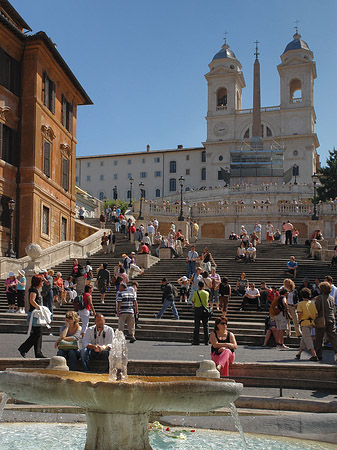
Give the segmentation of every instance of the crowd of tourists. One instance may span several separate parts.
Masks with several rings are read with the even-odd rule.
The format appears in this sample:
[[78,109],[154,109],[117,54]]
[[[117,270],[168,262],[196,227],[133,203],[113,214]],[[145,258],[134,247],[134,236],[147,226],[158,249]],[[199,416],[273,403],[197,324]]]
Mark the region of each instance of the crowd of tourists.
[[[138,282],[133,279],[136,275],[143,275],[145,270],[136,263],[137,254],[158,254],[161,248],[170,248],[174,257],[183,257],[185,248],[186,270],[177,280],[169,280],[166,276],[161,279],[162,307],[154,317],[161,319],[168,308],[172,310],[173,319],[179,320],[178,302],[190,305],[194,320],[194,330],[191,339],[192,345],[200,345],[200,327],[203,327],[203,343],[211,346],[211,356],[222,376],[228,376],[230,364],[234,362],[237,345],[235,336],[228,328],[228,309],[232,295],[242,297],[240,309],[244,315],[248,305],[255,305],[257,309],[270,312],[266,324],[265,346],[273,335],[278,349],[287,349],[283,339],[291,335],[291,325],[297,337],[301,337],[301,344],[295,359],[300,358],[304,349],[312,353],[311,360],[316,361],[321,360],[324,339],[328,340],[333,349],[337,354],[337,338],[335,324],[334,309],[337,302],[337,289],[328,275],[323,282],[317,279],[311,282],[306,279],[301,283],[296,281],[298,266],[294,256],[290,256],[285,273],[287,277],[281,286],[269,286],[264,280],[257,284],[249,281],[243,271],[235,284],[231,286],[227,277],[217,272],[217,262],[206,246],[198,253],[193,239],[187,239],[173,222],[164,237],[159,233],[159,222],[155,219],[136,227],[131,219],[122,224],[123,215],[113,210],[106,212],[106,220],[116,223],[113,231],[104,231],[102,241],[102,254],[115,254],[116,234],[120,233],[135,244],[135,252],[121,253],[120,262],[114,267],[108,267],[108,262],[103,262],[94,273],[90,259],[83,266],[74,258],[72,272],[64,278],[62,273],[44,269],[32,278],[28,294],[29,308],[27,320],[29,331],[27,339],[18,349],[23,358],[33,346],[36,357],[43,358],[42,347],[42,327],[53,320],[54,305],[61,306],[70,302],[72,310],[68,308],[55,345],[58,355],[66,357],[71,370],[76,370],[80,359],[84,371],[90,370],[90,361],[94,359],[107,360],[114,333],[113,329],[106,325],[104,316],[96,311],[98,301],[104,303],[107,292],[111,291],[114,299],[119,331],[127,329],[130,344],[136,342],[136,329],[141,327],[138,322],[139,310],[137,298]],[[24,270],[19,270],[17,274],[10,272],[5,283],[9,312],[25,313],[26,280]],[[248,236],[244,225],[238,235],[240,242],[237,254],[237,260],[255,261],[257,248],[263,237],[263,227],[256,222],[252,235]],[[293,245],[293,225],[288,221],[285,228],[285,245]],[[196,242],[200,226],[189,218],[190,234]],[[273,242],[274,233],[272,223],[266,222],[265,237],[267,242]],[[209,322],[215,310],[219,312],[214,322],[214,330],[209,330]],[[100,295],[93,302],[92,289],[97,289]],[[323,239],[318,229],[313,240],[319,241]],[[89,327],[90,315],[94,316],[95,324]],[[321,322],[324,316],[324,327],[319,328],[315,321]]]

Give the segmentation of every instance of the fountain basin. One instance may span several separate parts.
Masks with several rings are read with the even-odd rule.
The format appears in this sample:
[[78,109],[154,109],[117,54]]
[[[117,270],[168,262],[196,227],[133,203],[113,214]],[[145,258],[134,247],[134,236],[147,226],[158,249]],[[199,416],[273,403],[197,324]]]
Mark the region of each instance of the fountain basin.
[[9,369],[0,373],[0,389],[16,400],[48,405],[63,405],[78,406],[86,410],[87,422],[87,438],[85,450],[151,450],[148,438],[148,431],[149,413],[155,411],[198,412],[205,412],[227,406],[241,394],[243,386],[230,380],[210,379],[191,377],[130,377],[126,380],[112,382],[108,380],[108,375],[94,374],[45,369]]

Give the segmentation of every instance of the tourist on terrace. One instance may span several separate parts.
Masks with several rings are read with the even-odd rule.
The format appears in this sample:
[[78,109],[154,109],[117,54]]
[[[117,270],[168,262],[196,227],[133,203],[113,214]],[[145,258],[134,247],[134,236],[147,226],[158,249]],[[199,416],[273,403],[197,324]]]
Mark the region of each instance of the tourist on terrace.
[[296,354],[295,358],[299,360],[303,351],[305,349],[311,352],[313,354],[309,361],[319,361],[315,351],[313,341],[311,334],[314,325],[314,321],[317,316],[317,310],[314,302],[310,300],[311,296],[311,292],[309,288],[305,288],[300,291],[300,296],[302,299],[297,306],[297,312],[301,327],[302,335],[299,352]]
[[83,297],[84,309],[79,309],[80,306],[79,303],[74,303],[74,308],[76,312],[77,312],[81,319],[82,326],[81,330],[81,334],[82,338],[83,338],[88,327],[91,310],[94,316],[96,315],[95,309],[93,305],[92,298],[92,291],[93,287],[90,285],[86,285],[85,288],[85,292],[83,293]]
[[237,348],[237,343],[234,334],[227,329],[228,319],[224,317],[215,319],[214,330],[210,333],[211,351],[211,359],[215,362],[217,369],[221,375],[226,377],[229,376],[229,365],[233,363],[235,359],[235,351]]
[[228,307],[231,294],[231,286],[228,281],[228,277],[223,277],[220,284],[219,289],[219,294],[220,308],[223,314],[225,317],[228,311]]
[[292,234],[293,240],[294,245],[298,245],[298,240],[299,232],[295,227]]
[[237,250],[237,255],[235,259],[240,260],[246,261],[246,248],[244,243],[242,242],[241,241],[240,245]]
[[249,245],[247,249],[246,248],[246,253],[247,259],[246,257],[246,262],[255,262],[256,258],[256,249],[251,242]]
[[[290,279],[285,279],[283,283],[283,287],[287,289],[288,293],[287,294],[287,300],[288,312],[293,322],[295,330],[296,337],[301,337],[301,332],[299,326],[297,314],[297,307],[299,300],[299,295],[297,290],[295,287],[295,283]],[[288,320],[288,329],[289,337],[291,334],[290,317]]]
[[246,249],[249,245],[249,239],[250,239],[247,233],[243,233],[241,240],[241,243],[243,243]]
[[244,225],[242,225],[240,231],[239,235],[240,237],[241,240],[243,236],[245,234],[247,234],[247,230],[246,230]]
[[196,273],[192,275],[189,282],[190,288],[190,292],[188,302],[190,305],[192,302],[192,300],[194,292],[198,290],[198,285],[199,281],[203,281],[202,271],[201,267],[197,267],[196,269]]
[[257,240],[257,243],[261,243],[262,242],[261,238],[262,228],[261,224],[258,222],[257,221],[254,227],[254,232],[256,236]]
[[106,233],[105,230],[101,239],[102,252],[103,254],[107,254],[108,250],[108,244],[109,238]]
[[135,254],[135,252],[131,252],[130,270],[130,279],[132,279],[133,278],[135,273],[139,273],[141,275],[145,274],[144,273],[144,269],[139,267],[136,263]]
[[293,276],[295,279],[296,277],[298,268],[298,264],[295,260],[295,256],[291,256],[290,259],[291,260],[287,262],[287,269],[284,274],[286,275]]
[[154,222],[150,222],[147,226],[147,231],[150,241],[150,245],[154,246],[154,241],[155,229],[153,223]]
[[85,268],[86,274],[86,285],[88,284],[90,285],[92,281],[93,277],[93,268],[92,268],[90,260],[87,260],[86,263],[86,270]]
[[17,284],[17,280],[15,276],[14,272],[9,272],[9,274],[5,282],[6,294],[8,306],[8,310],[7,312],[11,313],[15,313],[16,294]]
[[26,283],[25,272],[23,269],[19,269],[21,270],[18,270],[17,285],[17,301],[18,309],[19,307],[18,313],[24,314],[25,312],[25,295]]
[[334,358],[337,363],[337,338],[335,316],[335,305],[334,298],[330,295],[331,291],[331,284],[327,281],[323,281],[319,286],[321,293],[318,297],[315,298],[315,303],[318,314],[317,318],[319,319],[323,317],[325,318],[324,325],[326,325],[321,328],[316,326],[315,331],[316,335],[315,348],[316,353],[319,360],[322,360],[323,340],[325,332],[335,354]]
[[285,245],[289,244],[288,243],[288,241],[291,246],[292,244],[292,234],[294,230],[294,227],[288,219],[287,223],[284,224],[285,236],[286,237],[285,241]]
[[264,341],[263,346],[267,346],[267,344],[272,334],[273,335],[276,342],[278,342],[278,337],[277,333],[276,322],[274,317],[268,316],[265,321],[265,337]]
[[53,346],[58,349],[57,356],[61,356],[66,358],[70,371],[76,371],[77,367],[77,361],[80,356],[79,351],[78,342],[81,336],[81,327],[79,324],[79,317],[76,311],[67,311],[65,318],[65,323],[60,329],[59,337]]
[[179,320],[179,315],[174,302],[175,298],[172,284],[164,277],[161,282],[162,296],[162,302],[163,304],[161,309],[156,316],[157,319],[160,319],[168,307],[171,307],[173,313],[176,320]]
[[216,267],[212,267],[211,269],[211,273],[209,276],[211,280],[212,284],[211,285],[210,304],[210,308],[213,309],[214,303],[215,302],[216,303],[216,307],[218,311],[220,310],[219,305],[219,287],[221,282],[221,278],[219,274],[216,273]]
[[103,268],[99,270],[97,277],[97,286],[99,291],[101,295],[101,303],[104,304],[105,294],[107,290],[108,287],[110,287],[110,272],[107,268],[107,263],[103,263]]
[[258,289],[256,288],[254,283],[250,283],[249,287],[246,291],[241,304],[240,311],[244,311],[245,310],[245,306],[247,303],[251,303],[252,301],[257,302],[257,311],[261,311],[260,293]]
[[140,245],[143,239],[143,235],[139,229],[140,228],[137,228],[134,234],[134,237],[135,251],[138,252]]
[[187,303],[189,287],[189,281],[187,277],[185,276],[181,276],[177,281],[177,282],[180,286],[180,291],[179,295],[180,299],[180,303],[181,302],[185,301],[183,302]]
[[321,255],[322,247],[320,243],[319,243],[317,239],[312,239],[312,241],[310,247],[310,251],[309,258],[315,259],[317,260],[321,259]]
[[237,281],[236,286],[234,291],[236,295],[242,296],[245,294],[246,290],[249,286],[249,282],[247,278],[246,280],[246,275],[243,271],[240,275],[240,277]]
[[266,241],[269,242],[269,243],[274,241],[274,228],[270,221],[268,221],[266,227]]
[[276,241],[280,241],[281,237],[281,233],[279,229],[278,228],[274,234],[274,240]]
[[186,260],[187,278],[189,278],[193,275],[192,274],[196,273],[196,262],[199,256],[195,249],[195,245],[191,245],[191,249],[188,253]]
[[[56,287],[60,304],[61,305],[66,302],[66,293],[64,289],[62,274],[61,272],[57,272],[54,281],[54,286]],[[47,306],[51,313],[52,315],[52,305],[51,307],[46,304],[46,305],[43,306]],[[45,278],[44,281],[45,283]]]
[[208,346],[209,338],[209,333],[208,322],[209,318],[208,313],[208,305],[209,293],[203,289],[204,287],[204,282],[199,280],[198,286],[198,290],[194,292],[192,302],[194,310],[194,331],[192,345],[200,345],[200,335],[199,337],[200,329],[200,321],[202,321],[204,334],[204,344]]
[[95,325],[88,328],[85,334],[83,342],[83,347],[81,351],[81,359],[82,363],[83,371],[87,372],[91,369],[89,365],[91,360],[105,360],[108,364],[109,352],[112,346],[112,340],[114,336],[114,332],[112,328],[106,325],[105,324],[105,317],[101,314],[97,314],[95,317]]
[[108,253],[113,253],[114,255],[115,250],[116,236],[111,229],[108,236]]
[[130,337],[130,343],[136,342],[135,333],[135,314],[138,315],[138,305],[135,290],[133,289],[128,289],[127,284],[123,282],[119,284],[119,290],[117,296],[117,308],[118,326],[118,330],[123,331],[124,333],[125,324],[127,325],[129,337]]
[[137,253],[140,254],[149,254],[149,248],[143,241],[141,244],[141,248],[139,252]]
[[207,271],[209,272],[211,271],[211,267],[212,265],[216,267],[216,264],[210,252],[207,247],[205,247],[201,256],[202,263],[202,267],[203,271]]
[[105,228],[106,217],[104,213],[104,211],[102,211],[99,219],[100,223],[100,228],[103,229]]
[[274,318],[276,323],[277,333],[277,348],[282,349],[289,349],[289,347],[284,344],[284,333],[288,327],[288,310],[286,297],[289,291],[285,288],[283,286],[280,290],[280,295],[275,298],[270,307],[270,316]]

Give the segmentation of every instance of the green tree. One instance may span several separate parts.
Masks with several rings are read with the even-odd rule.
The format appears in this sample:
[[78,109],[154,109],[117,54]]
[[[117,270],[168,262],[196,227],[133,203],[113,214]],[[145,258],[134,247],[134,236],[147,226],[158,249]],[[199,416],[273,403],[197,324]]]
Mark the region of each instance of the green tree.
[[122,214],[126,214],[125,213],[128,208],[129,202],[127,201],[119,200],[121,199],[113,200],[108,199],[104,201],[104,210],[106,209],[109,204],[112,209],[115,207],[120,207],[121,211]]
[[318,200],[327,201],[331,198],[337,197],[337,151],[334,147],[333,150],[329,152],[329,157],[327,160],[327,165],[319,169],[317,174],[321,185],[317,189],[317,194]]

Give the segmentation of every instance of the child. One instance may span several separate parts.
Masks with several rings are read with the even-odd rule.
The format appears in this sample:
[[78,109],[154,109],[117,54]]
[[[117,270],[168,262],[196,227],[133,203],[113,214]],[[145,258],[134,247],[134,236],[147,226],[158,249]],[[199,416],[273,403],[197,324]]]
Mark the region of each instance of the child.
[[177,282],[180,286],[180,302],[184,301],[183,300],[187,303],[188,295],[188,291],[189,281],[187,277],[185,275],[177,280]]

